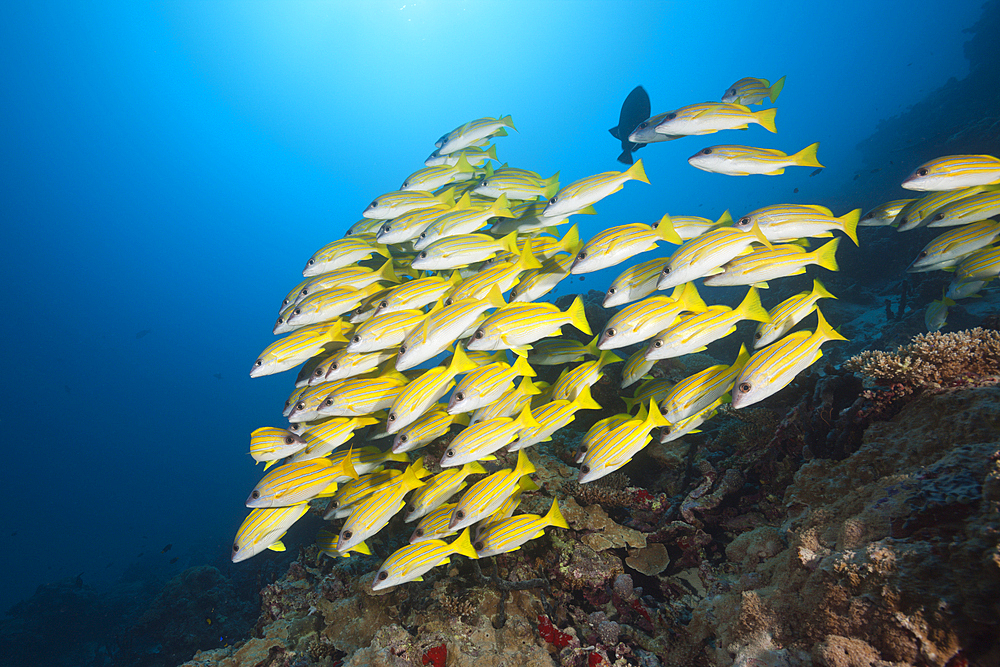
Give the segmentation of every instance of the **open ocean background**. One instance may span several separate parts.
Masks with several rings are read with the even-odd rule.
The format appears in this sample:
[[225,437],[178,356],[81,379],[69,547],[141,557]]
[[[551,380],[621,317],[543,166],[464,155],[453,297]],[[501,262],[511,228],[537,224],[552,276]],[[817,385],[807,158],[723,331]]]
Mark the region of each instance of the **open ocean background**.
[[[281,424],[280,407],[291,388],[288,373],[250,380],[249,365],[269,342],[278,305],[315,249],[343,234],[372,199],[397,187],[430,153],[438,136],[473,118],[511,114],[519,131],[496,141],[500,160],[568,182],[618,168],[619,144],[608,133],[628,92],[641,83],[650,95],[653,114],[719,97],[739,77],[787,78],[778,106],[776,136],[759,128],[648,146],[639,152],[652,185],[634,183],[597,205],[598,215],[574,217],[585,240],[607,226],[657,220],[665,213],[716,218],[727,208],[735,215],[766,204],[839,200],[864,209],[880,202],[854,195],[861,158],[857,146],[884,120],[909,108],[931,90],[968,73],[962,45],[981,11],[981,2],[761,2],[398,2],[48,2],[11,4],[0,26],[2,157],[2,311],[6,316],[0,410],[4,458],[0,610],[30,596],[39,584],[77,576],[99,589],[127,579],[165,580],[193,565],[210,563],[230,572],[231,539],[247,511],[242,501],[262,474],[246,453],[253,428]],[[734,178],[697,171],[685,159],[707,145],[741,143],[793,152],[817,140],[823,173],[793,168],[781,177]],[[563,282],[556,294],[604,288],[628,264]],[[915,165],[894,165],[900,181]]]

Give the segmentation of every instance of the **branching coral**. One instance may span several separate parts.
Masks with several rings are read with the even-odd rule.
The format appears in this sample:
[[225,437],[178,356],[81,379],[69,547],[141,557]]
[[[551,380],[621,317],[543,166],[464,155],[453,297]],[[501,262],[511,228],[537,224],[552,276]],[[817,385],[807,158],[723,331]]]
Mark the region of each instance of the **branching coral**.
[[1000,372],[1000,332],[979,328],[951,333],[932,332],[915,336],[909,344],[900,346],[895,352],[865,351],[845,362],[844,367],[860,374],[874,384],[885,386],[899,384],[916,388],[924,387],[935,388],[962,386],[976,386],[995,383]]

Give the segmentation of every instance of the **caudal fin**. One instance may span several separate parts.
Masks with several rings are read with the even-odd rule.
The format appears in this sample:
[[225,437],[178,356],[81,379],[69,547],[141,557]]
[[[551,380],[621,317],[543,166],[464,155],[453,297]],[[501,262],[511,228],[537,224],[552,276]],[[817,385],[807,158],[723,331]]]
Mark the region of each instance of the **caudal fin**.
[[777,80],[774,84],[770,86],[768,96],[772,104],[775,103],[779,95],[783,88],[786,76],[782,76],[779,80]]
[[838,237],[817,249],[812,253],[818,265],[832,271],[838,271],[839,269],[836,259],[835,254],[840,238]]
[[581,296],[577,296],[565,313],[570,319],[570,323],[575,327],[587,335],[594,335],[587,320],[585,309]]
[[758,111],[753,113],[756,122],[769,131],[773,133],[776,133],[775,119],[776,111],[775,107]]
[[837,219],[843,223],[843,230],[856,245],[859,245],[857,234],[857,228],[861,213],[861,209],[856,209]]
[[822,168],[825,166],[818,162],[817,152],[819,141],[804,148],[800,151],[791,156],[791,158],[797,166],[818,167]]

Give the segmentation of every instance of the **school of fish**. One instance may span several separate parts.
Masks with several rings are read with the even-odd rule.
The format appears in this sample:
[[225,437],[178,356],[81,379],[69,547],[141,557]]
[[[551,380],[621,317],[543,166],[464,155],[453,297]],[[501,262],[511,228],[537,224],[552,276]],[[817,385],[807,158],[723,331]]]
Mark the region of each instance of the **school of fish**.
[[[251,434],[250,454],[266,471],[245,502],[251,510],[233,540],[232,561],[242,561],[266,549],[283,550],[282,537],[316,499],[324,499],[325,518],[344,523],[319,534],[319,549],[333,557],[370,552],[367,544],[399,511],[415,527],[408,544],[390,555],[374,575],[375,590],[414,580],[457,554],[475,559],[512,551],[552,527],[569,528],[554,499],[546,515],[516,514],[522,492],[537,490],[530,448],[573,421],[576,411],[602,409],[590,393],[609,364],[624,361],[622,388],[641,382],[622,413],[599,421],[586,433],[576,454],[580,483],[592,482],[622,467],[651,441],[654,428],[665,442],[694,431],[728,401],[737,410],[774,394],[822,356],[822,344],[843,338],[823,319],[816,302],[833,296],[815,279],[812,289],[765,310],[759,295],[769,281],[804,273],[808,264],[835,271],[839,236],[812,250],[809,241],[842,232],[855,243],[860,210],[837,216],[825,207],[781,204],[752,211],[734,220],[727,211],[715,220],[679,215],[607,228],[583,242],[570,218],[595,212],[594,206],[632,181],[649,183],[641,159],[625,170],[604,172],[561,186],[558,174],[548,176],[498,163],[494,139],[515,128],[510,116],[472,120],[439,137],[424,167],[405,178],[400,189],[377,196],[343,237],[317,250],[305,263],[302,280],[283,299],[273,332],[285,335],[266,347],[250,368],[252,378],[299,368],[294,388],[282,409],[288,425],[260,427]],[[753,112],[747,105],[776,99],[784,83],[747,78],[728,88],[723,102],[698,104],[644,120],[623,142],[650,143],[648,129],[670,139],[760,124],[774,133],[774,108]],[[675,246],[669,255],[630,266],[608,287],[604,307],[625,306],[599,331],[592,330],[580,295],[564,311],[541,299],[568,277],[622,264],[665,243]],[[673,385],[648,374],[657,360],[689,354],[733,333],[744,319],[758,323],[753,339],[731,364],[713,365]],[[723,145],[691,158],[696,167],[731,174],[777,174],[789,165],[815,163],[815,145],[794,155]],[[748,292],[736,307],[706,304],[695,283],[748,286]],[[433,475],[418,450],[451,432],[451,438]],[[516,452],[516,464],[488,474],[485,466],[501,450]],[[553,384],[533,381],[541,365],[566,366]],[[813,331],[791,331],[814,310],[819,321]],[[643,346],[626,361],[612,351],[638,343]],[[561,334],[568,326],[593,339],[587,344]]]

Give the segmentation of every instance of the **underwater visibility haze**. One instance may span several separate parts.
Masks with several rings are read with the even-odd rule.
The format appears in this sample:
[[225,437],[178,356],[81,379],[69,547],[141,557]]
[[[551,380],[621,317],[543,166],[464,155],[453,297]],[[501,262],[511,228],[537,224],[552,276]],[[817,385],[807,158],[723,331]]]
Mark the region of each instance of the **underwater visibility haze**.
[[[402,0],[395,2],[53,2],[12,5],[0,27],[3,104],[3,309],[9,318],[1,409],[5,450],[0,665],[149,665],[200,664],[669,665],[1000,664],[997,551],[997,336],[996,251],[1000,142],[1000,2],[800,3]],[[382,384],[282,412],[303,360],[346,351],[389,353],[368,360]],[[486,211],[462,247],[387,235],[410,211],[467,212]],[[327,301],[313,320],[278,306],[305,277],[343,270],[316,290],[342,289],[335,327]],[[626,270],[652,260],[644,282],[658,311],[604,298]],[[382,505],[331,521],[340,490],[375,474]],[[344,419],[333,457],[298,461],[319,417]],[[387,288],[421,279],[427,288],[381,309],[398,313],[379,328],[348,324],[351,314],[372,317]],[[278,527],[244,557],[248,512],[313,500],[273,519]],[[416,522],[445,502],[458,502],[432,547],[405,547]],[[420,448],[401,446],[398,435],[441,398],[439,429]],[[674,389],[701,372],[720,389],[694,411]],[[538,276],[533,269],[558,275],[532,306],[505,307]],[[953,548],[950,579],[934,588],[924,547],[935,558]],[[293,354],[271,352],[276,333],[318,332]],[[437,177],[424,200],[395,192],[406,180]],[[818,303],[821,314],[778,332],[778,304],[804,318]],[[250,450],[251,434],[293,446],[272,455]],[[395,363],[417,339],[438,345],[421,360]],[[754,331],[771,335],[775,359],[754,353]],[[533,227],[520,217],[533,199],[548,209]],[[881,204],[942,193],[924,209]],[[347,236],[371,252],[320,249]],[[451,171],[414,173],[464,151]],[[500,510],[510,523],[463,530]],[[957,155],[990,156],[975,164],[932,161]],[[378,459],[362,447],[393,448],[396,458]],[[685,229],[685,215],[723,224]],[[503,395],[510,404],[501,416],[488,410]],[[335,539],[360,549],[341,559]]]

